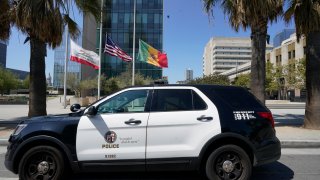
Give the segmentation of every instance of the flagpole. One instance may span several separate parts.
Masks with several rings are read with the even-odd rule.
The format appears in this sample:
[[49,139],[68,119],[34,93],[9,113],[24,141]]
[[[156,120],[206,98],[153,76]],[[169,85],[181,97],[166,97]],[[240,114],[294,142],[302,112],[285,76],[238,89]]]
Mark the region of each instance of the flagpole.
[[136,25],[135,20],[136,22],[136,0],[134,0],[134,12],[133,17],[134,15],[133,20],[133,53],[132,68],[132,86],[136,85],[135,84],[135,43]]
[[67,73],[68,57],[68,46],[69,38],[68,25],[66,25],[66,33],[65,50],[66,48],[65,53],[65,59],[64,74],[64,109],[66,109],[67,103],[66,95],[67,93],[67,87],[66,89],[67,83]]
[[102,56],[102,36],[103,20],[103,6],[104,0],[101,0],[101,8],[100,23],[100,33],[99,48],[99,59],[100,57],[99,63],[98,78],[98,99],[100,99],[100,93],[101,81],[100,83],[101,79],[100,81],[101,75],[101,68],[102,68],[101,66],[102,62],[101,64]]

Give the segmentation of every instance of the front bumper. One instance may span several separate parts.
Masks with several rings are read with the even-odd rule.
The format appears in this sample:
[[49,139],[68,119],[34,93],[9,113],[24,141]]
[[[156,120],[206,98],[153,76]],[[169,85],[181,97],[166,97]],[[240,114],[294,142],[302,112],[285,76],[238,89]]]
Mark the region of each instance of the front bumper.
[[11,135],[8,141],[9,141],[9,145],[7,147],[7,151],[5,155],[5,161],[4,163],[6,168],[10,171],[16,174],[18,173],[18,172],[17,168],[14,168],[14,156],[15,150],[16,150],[18,145],[16,144],[18,143],[13,143],[15,139],[12,135]]
[[253,165],[256,166],[257,166],[269,163],[274,162],[280,159],[281,155],[281,145],[279,139],[276,137],[274,137],[274,138],[263,141],[260,145],[256,150],[255,155],[255,161]]

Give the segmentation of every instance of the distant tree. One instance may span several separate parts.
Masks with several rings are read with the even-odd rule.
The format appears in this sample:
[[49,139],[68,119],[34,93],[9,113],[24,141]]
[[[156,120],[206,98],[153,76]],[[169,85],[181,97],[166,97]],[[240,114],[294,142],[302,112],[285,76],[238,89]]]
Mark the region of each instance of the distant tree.
[[97,88],[97,78],[93,78],[93,79],[82,80],[80,83],[79,88],[80,88],[81,96],[85,96],[89,95],[91,96],[95,94],[94,90],[98,89]]
[[118,84],[118,80],[116,78],[112,77],[113,78],[105,79],[104,82],[100,83],[102,84],[102,88],[104,92],[104,93],[102,94],[107,95],[111,94],[119,90],[120,88]]
[[9,92],[12,89],[14,89],[18,87],[19,81],[16,76],[16,75],[0,66],[0,93],[2,97],[5,92]]
[[224,75],[216,74],[213,74],[199,78],[197,78],[189,82],[188,84],[205,84],[222,85],[230,85],[230,81],[228,77]]
[[273,74],[275,79],[274,79],[276,83],[275,83],[278,90],[278,99],[285,99],[286,94],[285,92],[287,88],[286,85],[285,79],[284,66],[282,65],[277,65],[275,68],[274,74]]
[[28,74],[25,79],[21,81],[20,86],[20,88],[25,89],[29,89],[30,81],[30,77]]
[[306,59],[304,58],[297,60],[296,69],[297,73],[296,74],[296,88],[301,89],[305,89],[306,87]]
[[76,97],[79,97],[80,95],[80,83],[78,79],[79,79],[77,75],[77,73],[68,73],[67,78],[67,88],[68,88],[73,91],[74,91]]
[[[130,86],[132,86],[132,73],[129,71],[125,71],[118,76],[114,77],[117,82],[120,89]],[[147,85],[154,81],[153,80],[153,79],[149,77],[145,77],[139,73],[136,73],[135,76],[135,85]]]
[[234,83],[234,85],[243,87],[248,88],[249,88],[250,84],[250,77],[251,77],[250,73],[246,73],[248,74],[241,74],[236,77]]
[[277,77],[275,76],[276,72],[276,70],[273,65],[270,61],[267,61],[266,64],[266,92],[269,97],[275,96],[274,95],[274,93],[279,90],[279,86]]

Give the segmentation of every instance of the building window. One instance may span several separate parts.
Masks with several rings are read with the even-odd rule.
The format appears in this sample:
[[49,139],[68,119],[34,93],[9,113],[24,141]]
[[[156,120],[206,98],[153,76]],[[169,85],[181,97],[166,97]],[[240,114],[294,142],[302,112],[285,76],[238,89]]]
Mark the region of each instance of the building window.
[[292,54],[294,55],[292,55],[294,59],[295,57],[295,51],[294,49]]
[[291,59],[291,51],[289,51],[288,54],[288,59]]

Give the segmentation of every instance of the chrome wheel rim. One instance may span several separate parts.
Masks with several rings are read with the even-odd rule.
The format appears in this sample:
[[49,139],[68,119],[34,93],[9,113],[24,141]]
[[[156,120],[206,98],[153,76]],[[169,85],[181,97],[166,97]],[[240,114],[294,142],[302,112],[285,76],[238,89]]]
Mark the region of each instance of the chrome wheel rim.
[[217,158],[215,162],[215,170],[220,179],[229,180],[234,180],[239,179],[243,171],[243,167],[240,156],[237,153],[233,152],[222,152]]

